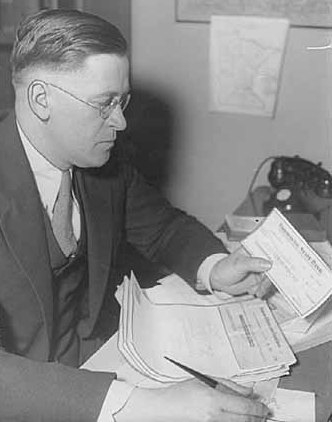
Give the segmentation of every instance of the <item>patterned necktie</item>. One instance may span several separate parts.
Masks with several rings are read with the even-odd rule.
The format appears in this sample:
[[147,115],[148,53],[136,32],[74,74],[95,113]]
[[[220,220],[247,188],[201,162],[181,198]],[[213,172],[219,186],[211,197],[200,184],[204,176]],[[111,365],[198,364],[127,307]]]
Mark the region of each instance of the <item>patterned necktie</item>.
[[77,243],[73,231],[72,219],[73,203],[71,188],[71,183],[72,185],[70,170],[62,172],[61,182],[58,195],[53,209],[52,228],[55,236],[64,254],[68,257],[76,251]]

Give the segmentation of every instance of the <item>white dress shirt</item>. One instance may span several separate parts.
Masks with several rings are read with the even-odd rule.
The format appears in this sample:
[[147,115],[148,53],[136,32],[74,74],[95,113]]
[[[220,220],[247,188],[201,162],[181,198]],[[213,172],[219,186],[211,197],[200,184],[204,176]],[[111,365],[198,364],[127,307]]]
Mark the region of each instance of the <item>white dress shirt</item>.
[[[18,124],[18,130],[28,159],[37,185],[41,200],[50,219],[52,220],[54,205],[56,201],[61,181],[62,171],[49,162],[44,156],[40,154],[37,150],[29,141]],[[80,220],[79,207],[76,199],[73,194],[73,213],[72,217],[73,221],[73,229],[76,240],[79,240],[80,236]]]

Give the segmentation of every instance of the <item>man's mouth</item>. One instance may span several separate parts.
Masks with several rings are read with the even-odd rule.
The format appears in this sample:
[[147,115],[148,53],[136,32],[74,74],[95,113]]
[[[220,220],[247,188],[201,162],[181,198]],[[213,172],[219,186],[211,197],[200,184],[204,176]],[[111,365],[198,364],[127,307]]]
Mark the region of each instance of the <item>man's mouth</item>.
[[98,142],[102,143],[114,143],[116,140],[116,136],[112,136],[106,139],[103,139]]
[[112,132],[109,134],[104,136],[106,136],[105,138],[98,141],[98,143],[103,143],[114,144],[116,140],[117,136],[116,137],[116,132]]

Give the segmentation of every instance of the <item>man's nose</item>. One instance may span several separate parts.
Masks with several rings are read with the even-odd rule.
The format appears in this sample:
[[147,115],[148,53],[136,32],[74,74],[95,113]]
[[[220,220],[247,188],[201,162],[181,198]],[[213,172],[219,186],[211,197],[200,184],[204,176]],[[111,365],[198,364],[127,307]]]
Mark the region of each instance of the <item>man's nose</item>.
[[118,104],[112,112],[110,116],[107,120],[108,124],[114,128],[118,131],[122,131],[126,129],[127,125],[126,119],[124,115],[123,111],[120,106]]

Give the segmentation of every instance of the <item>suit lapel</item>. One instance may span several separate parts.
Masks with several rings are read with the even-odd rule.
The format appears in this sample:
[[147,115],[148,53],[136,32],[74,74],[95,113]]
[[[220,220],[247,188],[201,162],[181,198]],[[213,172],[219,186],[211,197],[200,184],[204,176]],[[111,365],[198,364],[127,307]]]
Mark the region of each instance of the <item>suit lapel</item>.
[[53,309],[52,286],[52,280],[41,203],[36,184],[17,131],[14,117],[10,116],[4,124],[0,134],[1,144],[0,167],[0,211],[0,223],[1,229],[18,264],[26,276],[27,281],[35,293],[41,308],[41,313],[44,317],[49,337],[52,329]]

